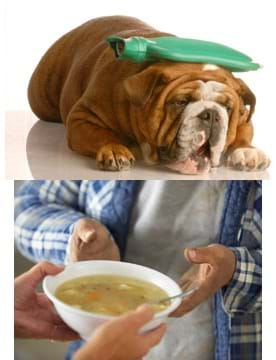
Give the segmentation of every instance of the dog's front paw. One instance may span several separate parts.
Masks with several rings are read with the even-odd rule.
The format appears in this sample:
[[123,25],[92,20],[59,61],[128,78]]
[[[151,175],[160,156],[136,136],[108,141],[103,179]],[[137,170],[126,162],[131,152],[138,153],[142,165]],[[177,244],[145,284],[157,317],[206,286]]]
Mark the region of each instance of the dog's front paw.
[[116,171],[128,170],[134,163],[135,159],[133,155],[128,148],[120,144],[109,144],[101,147],[97,154],[96,161],[98,166],[101,170]]
[[266,154],[262,150],[255,148],[237,148],[229,155],[227,161],[228,165],[238,170],[253,171],[266,169],[270,164],[270,160]]

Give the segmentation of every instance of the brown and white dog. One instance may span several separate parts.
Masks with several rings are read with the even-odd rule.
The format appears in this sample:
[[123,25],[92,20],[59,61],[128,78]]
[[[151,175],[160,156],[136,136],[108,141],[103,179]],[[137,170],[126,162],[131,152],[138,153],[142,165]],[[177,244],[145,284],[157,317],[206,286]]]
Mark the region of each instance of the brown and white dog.
[[251,120],[255,105],[255,97],[243,81],[234,77],[231,72],[214,65],[189,63],[177,63],[168,61],[135,63],[116,59],[112,50],[105,41],[108,36],[114,35],[126,38],[132,36],[157,37],[171,35],[158,31],[135,18],[119,16],[113,16],[94,19],[69,32],[57,41],[45,54],[38,65],[31,78],[28,91],[29,101],[32,109],[39,118],[48,121],[61,121],[65,124],[69,148],[81,154],[96,157],[99,168],[106,170],[127,170],[134,162],[134,156],[128,147],[139,144],[146,162],[154,164],[161,162],[173,169],[186,174],[195,174],[208,171],[212,167],[217,167],[224,159],[228,165],[240,170],[250,170],[265,169],[269,164],[269,159],[262,151],[251,146],[253,131]]

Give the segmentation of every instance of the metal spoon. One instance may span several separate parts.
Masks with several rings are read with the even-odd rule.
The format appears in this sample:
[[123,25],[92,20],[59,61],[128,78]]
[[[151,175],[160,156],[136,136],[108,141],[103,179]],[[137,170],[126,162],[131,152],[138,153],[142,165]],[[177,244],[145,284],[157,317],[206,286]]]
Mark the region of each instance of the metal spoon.
[[176,295],[169,297],[163,298],[159,300],[150,302],[150,304],[158,304],[166,302],[170,302],[175,299],[178,298],[185,299],[183,298],[187,297],[192,294],[197,290],[198,290],[198,287],[192,289],[191,290],[185,291]]

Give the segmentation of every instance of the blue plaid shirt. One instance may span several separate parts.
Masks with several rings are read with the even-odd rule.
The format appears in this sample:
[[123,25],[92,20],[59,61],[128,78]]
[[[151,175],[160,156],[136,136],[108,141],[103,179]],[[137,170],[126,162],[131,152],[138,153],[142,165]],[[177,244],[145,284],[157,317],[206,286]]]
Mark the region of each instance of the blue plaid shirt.
[[[69,252],[68,240],[73,230],[74,223],[81,218],[90,217],[99,221],[107,227],[117,243],[123,256],[124,253],[131,211],[139,185],[139,181],[26,181],[17,193],[15,199],[15,237],[17,246],[20,252],[34,262],[45,260],[55,263],[65,263]],[[216,341],[216,360],[261,360],[261,287],[262,283],[261,274],[262,259],[261,254],[261,182],[253,181],[229,181],[227,186],[224,209],[217,241],[222,244],[231,248],[235,253],[237,261],[236,271],[230,284],[215,295],[214,325]]]

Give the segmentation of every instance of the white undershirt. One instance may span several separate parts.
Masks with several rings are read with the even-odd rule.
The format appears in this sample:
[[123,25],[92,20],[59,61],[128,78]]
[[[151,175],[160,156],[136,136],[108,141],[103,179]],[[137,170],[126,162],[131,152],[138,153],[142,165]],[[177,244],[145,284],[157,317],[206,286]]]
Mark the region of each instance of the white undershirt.
[[[183,256],[184,247],[195,247],[206,246],[215,241],[223,206],[225,182],[221,181],[145,181],[141,186],[132,213],[125,260],[154,268],[166,274],[177,281],[190,265]],[[214,336],[212,320],[212,298],[196,308],[190,313],[178,319],[169,319],[167,332],[161,344],[152,349],[145,359],[150,360],[214,360]]]

